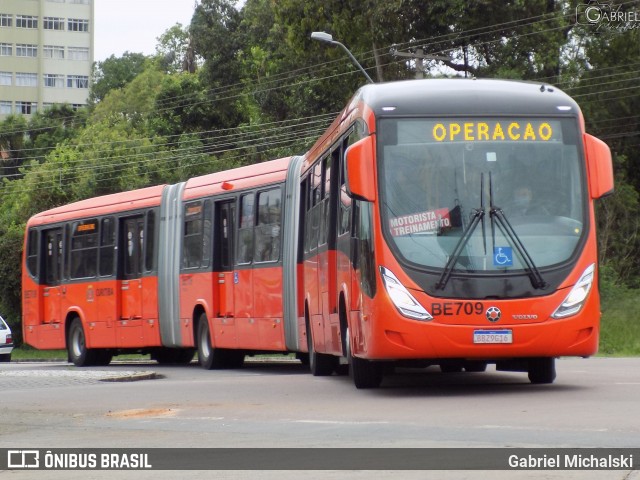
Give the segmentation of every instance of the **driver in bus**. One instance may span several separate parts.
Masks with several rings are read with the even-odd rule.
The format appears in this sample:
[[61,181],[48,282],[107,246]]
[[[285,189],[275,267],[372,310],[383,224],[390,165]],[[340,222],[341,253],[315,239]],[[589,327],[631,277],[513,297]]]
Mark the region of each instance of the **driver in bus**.
[[549,213],[544,206],[534,201],[532,189],[526,185],[521,185],[514,190],[512,205],[508,212],[515,216],[538,215],[548,215]]

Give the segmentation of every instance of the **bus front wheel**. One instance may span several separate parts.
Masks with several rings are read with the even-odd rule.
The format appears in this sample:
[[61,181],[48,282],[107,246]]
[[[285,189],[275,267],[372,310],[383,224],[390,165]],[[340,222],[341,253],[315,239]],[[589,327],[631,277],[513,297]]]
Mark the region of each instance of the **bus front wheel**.
[[552,384],[556,377],[555,362],[555,358],[535,358],[530,360],[529,359],[528,374],[528,378],[532,384]]
[[350,343],[349,329],[346,333],[347,345],[347,356],[349,363],[349,374],[352,378],[357,389],[361,389],[378,388],[382,382],[384,371],[384,366],[382,363],[370,361],[353,356]]

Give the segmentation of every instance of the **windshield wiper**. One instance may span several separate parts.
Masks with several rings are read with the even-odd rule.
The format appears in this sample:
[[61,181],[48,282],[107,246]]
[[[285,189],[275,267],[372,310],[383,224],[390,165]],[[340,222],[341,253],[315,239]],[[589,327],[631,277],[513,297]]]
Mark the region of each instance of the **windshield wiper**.
[[492,224],[493,247],[495,247],[495,235],[494,218],[503,232],[510,240],[522,258],[526,266],[525,270],[529,276],[533,287],[536,289],[543,289],[548,286],[534,262],[532,258],[513,227],[500,207],[496,207],[493,203],[492,186],[492,180],[491,173],[489,173],[490,217]]
[[480,195],[480,202],[481,204],[479,209],[473,209],[473,213],[471,217],[471,222],[465,229],[462,235],[456,245],[442,273],[438,282],[436,283],[435,288],[440,290],[444,289],[449,280],[455,265],[459,259],[463,250],[480,222],[482,222],[483,238],[485,241],[485,256],[486,254],[486,244],[484,219],[485,213],[483,187],[483,173],[480,177],[481,182]]

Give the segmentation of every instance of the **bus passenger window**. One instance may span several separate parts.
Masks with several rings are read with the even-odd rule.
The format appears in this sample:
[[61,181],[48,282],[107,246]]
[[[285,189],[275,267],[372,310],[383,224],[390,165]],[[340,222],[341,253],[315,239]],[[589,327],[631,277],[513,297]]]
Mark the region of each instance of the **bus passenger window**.
[[184,268],[195,268],[200,267],[202,251],[201,245],[202,239],[202,202],[193,202],[185,205],[185,219],[184,228],[183,251],[183,261],[182,263]]
[[146,239],[145,260],[145,271],[153,271],[155,268],[155,231],[155,211],[149,210],[147,213],[147,225],[146,229],[147,233]]
[[205,267],[210,265],[212,245],[211,239],[212,235],[212,204],[211,200],[207,200],[204,202],[203,223],[202,246],[202,253],[201,257],[202,259],[201,266]]
[[100,249],[99,272],[100,276],[111,276],[114,272],[114,265],[116,233],[115,226],[115,222],[113,218],[104,218],[101,222],[101,240]]
[[258,193],[258,223],[255,230],[255,247],[254,260],[261,262],[277,261],[279,259],[280,249],[281,203],[281,193],[280,188]]
[[74,223],[72,229],[70,260],[70,278],[74,279],[95,277],[97,272],[98,244],[98,220],[89,220]]
[[254,201],[254,194],[248,194],[241,197],[240,214],[240,219],[238,231],[237,260],[237,264],[247,264],[252,262],[253,253]]
[[38,231],[35,229],[30,229],[28,234],[27,255],[27,269],[30,275],[37,278],[38,273],[37,269],[38,263]]

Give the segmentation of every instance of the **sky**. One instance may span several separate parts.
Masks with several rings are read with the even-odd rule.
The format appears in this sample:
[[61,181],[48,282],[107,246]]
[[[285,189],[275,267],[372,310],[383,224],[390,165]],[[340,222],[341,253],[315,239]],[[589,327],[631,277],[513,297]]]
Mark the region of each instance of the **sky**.
[[154,54],[157,43],[157,38],[176,23],[180,23],[184,26],[189,25],[194,11],[195,0],[95,0],[94,61],[102,61],[112,55],[119,57],[126,51],[148,55]]

